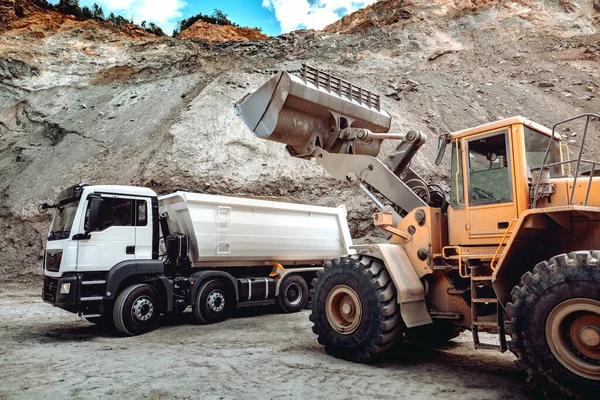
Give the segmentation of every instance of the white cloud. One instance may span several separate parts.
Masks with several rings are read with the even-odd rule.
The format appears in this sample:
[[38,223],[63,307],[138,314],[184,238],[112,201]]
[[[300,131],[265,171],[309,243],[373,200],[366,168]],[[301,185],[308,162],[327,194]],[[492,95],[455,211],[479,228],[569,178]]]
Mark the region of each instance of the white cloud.
[[128,19],[133,18],[134,22],[139,24],[143,21],[153,22],[158,25],[169,35],[176,26],[177,22],[182,19],[182,14],[180,10],[187,4],[182,0],[95,0],[103,9],[106,17],[111,12],[121,15]]
[[321,29],[330,24],[336,21],[343,16],[353,12],[376,2],[378,0],[270,0],[262,0],[263,7],[273,10],[277,19],[280,23],[283,34],[292,30],[305,28],[310,29]]

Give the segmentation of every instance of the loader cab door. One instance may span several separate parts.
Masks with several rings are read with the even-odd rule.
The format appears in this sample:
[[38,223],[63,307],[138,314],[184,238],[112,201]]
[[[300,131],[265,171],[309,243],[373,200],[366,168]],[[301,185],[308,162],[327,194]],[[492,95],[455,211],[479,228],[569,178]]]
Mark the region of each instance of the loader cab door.
[[512,154],[512,143],[509,126],[505,128],[457,139],[453,144],[452,167],[452,192],[450,202],[452,208],[449,213],[450,223],[450,239],[452,244],[469,245],[487,245],[499,243],[511,220],[518,215],[516,202]]

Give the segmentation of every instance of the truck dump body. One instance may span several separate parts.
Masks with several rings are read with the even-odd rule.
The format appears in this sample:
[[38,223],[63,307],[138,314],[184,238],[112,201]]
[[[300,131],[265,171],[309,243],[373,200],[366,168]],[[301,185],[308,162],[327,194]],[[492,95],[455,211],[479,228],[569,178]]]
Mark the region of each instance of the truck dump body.
[[344,206],[332,208],[241,198],[182,192],[177,192],[159,197],[160,214],[168,217],[168,224],[170,232],[182,232],[190,237],[190,245],[189,256],[194,266],[213,266],[220,265],[237,266],[270,265],[274,263],[303,264],[320,263],[350,252],[351,239],[346,220],[346,211]]

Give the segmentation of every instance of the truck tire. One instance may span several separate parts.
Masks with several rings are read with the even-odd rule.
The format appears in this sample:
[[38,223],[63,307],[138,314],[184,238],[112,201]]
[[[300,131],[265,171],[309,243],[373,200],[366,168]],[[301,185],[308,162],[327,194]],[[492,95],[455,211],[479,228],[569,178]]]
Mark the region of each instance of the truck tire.
[[445,321],[435,321],[431,324],[405,329],[404,334],[405,338],[411,341],[434,346],[444,344],[457,337],[466,329],[464,328]]
[[146,284],[135,284],[124,289],[118,296],[114,304],[113,311],[113,321],[116,328],[123,334],[132,336],[149,332],[153,330],[158,323],[160,315],[159,306],[159,295],[156,289],[150,285]]
[[596,396],[600,391],[600,251],[578,251],[567,254],[562,254],[537,264],[532,272],[527,272],[522,276],[520,284],[514,287],[511,293],[513,300],[506,305],[510,320],[505,323],[506,331],[511,337],[509,348],[517,357],[516,366],[529,374],[528,382],[544,391],[551,397],[557,394],[583,398]]
[[312,302],[310,319],[313,323],[313,332],[317,334],[319,343],[325,346],[326,352],[336,357],[355,362],[371,361],[392,347],[403,337],[400,328],[400,318],[395,287],[381,260],[367,256],[354,255],[336,259],[324,264],[324,270],[317,273],[317,277],[313,281],[313,289],[311,295]]
[[297,312],[303,309],[308,302],[309,293],[307,284],[303,277],[298,275],[287,275],[284,279],[281,285],[277,299],[277,306],[282,312],[289,313]]
[[192,306],[193,316],[200,322],[206,324],[210,324],[223,321],[228,318],[233,304],[232,300],[223,282],[217,279],[205,281],[198,291],[196,298]]

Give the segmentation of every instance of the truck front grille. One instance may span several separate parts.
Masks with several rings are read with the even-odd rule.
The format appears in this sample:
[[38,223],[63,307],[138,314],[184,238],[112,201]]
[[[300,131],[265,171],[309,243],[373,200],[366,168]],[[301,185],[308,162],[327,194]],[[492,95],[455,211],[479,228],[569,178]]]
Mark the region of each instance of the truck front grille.
[[53,278],[49,277],[44,277],[44,281],[43,300],[54,304],[55,303],[58,287],[58,279]]

